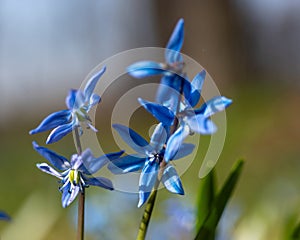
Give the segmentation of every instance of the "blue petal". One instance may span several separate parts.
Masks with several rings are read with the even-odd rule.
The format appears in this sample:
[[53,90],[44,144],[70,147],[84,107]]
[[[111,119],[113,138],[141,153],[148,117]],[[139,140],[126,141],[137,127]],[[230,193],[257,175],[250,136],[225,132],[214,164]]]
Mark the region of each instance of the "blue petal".
[[187,76],[185,75],[181,76],[176,74],[173,74],[173,77],[169,78],[162,79],[161,84],[164,84],[174,89],[179,93],[183,93],[185,95],[183,96],[188,96],[190,94],[192,87],[190,82]]
[[82,158],[83,164],[80,170],[86,174],[90,175],[95,173],[100,169],[106,164],[110,161],[112,161],[118,159],[124,152],[125,151],[116,152],[107,154],[97,158],[95,158],[90,150],[91,149],[87,149],[81,154]]
[[178,151],[174,157],[173,156],[173,160],[176,160],[184,157],[192,153],[195,147],[195,145],[190,143],[182,143],[178,150]]
[[118,132],[122,139],[133,149],[137,152],[143,154],[145,154],[145,151],[150,150],[151,150],[151,148],[147,141],[137,133],[133,130],[129,128],[126,126],[119,124],[113,124],[114,129]]
[[68,94],[65,100],[66,105],[70,110],[74,108],[76,98],[78,90],[72,89],[71,89]]
[[32,142],[33,146],[33,147],[39,154],[45,158],[57,169],[62,171],[67,169],[70,168],[70,164],[68,160],[64,157],[44,147],[39,146],[36,142]]
[[129,66],[127,69],[128,74],[134,77],[138,78],[142,78],[155,75],[162,74],[166,71],[162,64],[160,63],[155,62],[151,61],[140,61]]
[[9,221],[11,220],[10,216],[4,212],[2,211],[0,211],[0,220]]
[[74,107],[73,105],[73,109],[79,109],[85,106],[85,98],[83,94],[83,92],[79,91],[77,91],[75,102]]
[[208,118],[201,114],[198,114],[187,118],[186,122],[189,126],[192,132],[194,132],[202,134],[212,134],[216,132],[217,128],[213,122]]
[[42,163],[40,164],[36,164],[37,167],[42,171],[58,178],[61,179],[63,178],[61,173],[58,172],[46,163]]
[[71,194],[69,191],[70,185],[72,184],[68,183],[68,184],[64,189],[63,187],[62,196],[62,204],[63,208],[65,208],[69,205],[69,201]]
[[179,92],[170,86],[169,86],[172,81],[176,78],[176,75],[171,75],[169,76],[163,76],[161,80],[161,83],[158,88],[156,96],[156,102],[165,106],[169,108],[172,112],[176,113],[177,109],[178,101],[179,103],[180,96]]
[[176,59],[178,59],[178,57],[174,56],[174,52],[175,51],[179,52],[181,49],[183,44],[184,36],[184,20],[182,19],[180,19],[177,23],[170,38],[168,43],[166,47],[168,49],[173,50],[173,51],[166,51],[166,53],[165,57],[167,62],[170,63],[176,62]]
[[170,165],[168,165],[164,170],[161,181],[164,185],[170,192],[182,195],[184,195],[184,191],[182,186],[181,181],[174,167]]
[[187,78],[183,76],[180,76],[176,74],[166,76],[162,77],[160,86],[159,86],[156,97],[156,102],[168,107],[171,110],[175,113],[177,111],[177,107],[179,103],[180,97],[180,93],[184,93],[184,96],[189,96],[191,91],[191,84]]
[[55,112],[46,117],[40,124],[37,128],[32,130],[28,133],[33,134],[34,134],[52,129],[69,122],[71,118],[71,111],[69,110],[60,110],[62,111]]
[[138,98],[138,100],[143,107],[155,117],[158,121],[164,123],[162,124],[168,126],[172,125],[173,122],[175,117],[174,113],[166,107],[156,103],[154,103]]
[[81,91],[73,89],[72,88],[69,92],[68,96],[66,98],[66,103],[67,107],[71,110],[75,109],[79,109],[85,105],[85,101],[83,93]]
[[169,139],[167,143],[167,145],[165,153],[164,158],[167,163],[171,160],[173,160],[180,148],[184,140],[189,134],[190,131],[189,130],[188,126],[184,125],[182,127],[181,125]]
[[70,161],[71,165],[71,168],[75,170],[81,169],[81,168],[83,165],[82,157],[81,156],[77,154],[73,154],[71,157]]
[[201,93],[203,85],[206,75],[206,71],[203,69],[202,71],[197,74],[194,78],[191,83],[192,85],[193,90],[197,90]]
[[154,187],[155,183],[157,180],[158,171],[159,165],[155,162],[150,162],[148,161],[145,165],[140,176],[139,185],[139,200],[138,207],[141,207],[147,200],[153,187]]
[[[91,169],[95,163],[96,164],[102,166],[107,163],[107,160],[104,164],[101,160],[97,162],[95,161],[96,159],[93,154],[91,150],[88,148],[81,153],[80,157],[76,154],[73,155],[71,159],[72,166],[76,165],[74,164],[78,165],[79,168],[77,169],[84,173],[89,175],[94,173],[95,172],[91,173]],[[80,162],[80,164],[75,164],[78,162]]]
[[179,51],[169,50],[171,49],[167,49],[165,50],[165,54],[166,62],[170,65],[172,65],[174,63],[183,63],[183,59],[182,55]]
[[84,94],[85,101],[89,101],[91,96],[92,96],[92,92],[93,93],[97,83],[102,75],[103,75],[106,70],[106,67],[103,67],[100,71],[90,78],[90,79],[86,85],[83,92]]
[[89,178],[85,179],[85,183],[89,185],[96,186],[110,190],[114,190],[113,184],[112,184],[111,180],[108,179],[103,177],[96,177],[94,178]]
[[162,124],[163,123],[159,123],[155,128],[153,134],[152,134],[150,143],[154,150],[156,152],[160,151],[163,147],[163,146],[166,142],[167,138],[168,135],[166,130]]
[[139,192],[139,198],[138,207],[140,207],[146,202],[149,197],[151,192],[147,191],[144,191],[140,189]]
[[143,167],[145,163],[146,159],[145,157],[141,157],[138,155],[130,155],[122,157],[121,157],[117,159],[113,160],[108,164],[108,168],[112,173],[117,174],[121,174],[125,173],[138,171],[143,168]]
[[191,107],[193,107],[199,102],[201,94],[202,88],[206,76],[206,72],[207,71],[203,70],[197,74],[194,78],[191,84],[192,87],[190,96],[185,98],[189,99],[188,100]]
[[87,108],[87,113],[91,108],[92,107],[96,105],[101,101],[101,97],[100,96],[96,94],[92,94],[89,100],[89,102]]
[[71,184],[70,182],[63,188],[62,197],[62,206],[65,208],[71,204],[74,200],[78,194],[80,189],[78,186],[73,186],[73,189]]
[[73,130],[74,126],[74,123],[72,122],[67,124],[59,126],[52,131],[48,137],[46,143],[47,144],[53,143],[58,141]]
[[[183,93],[185,97],[186,96],[189,95],[191,91],[192,87],[191,83],[186,75],[182,76],[178,76],[178,79],[181,84],[179,91]],[[184,89],[181,89],[182,88]]]
[[202,105],[200,109],[196,109],[195,111],[197,114],[200,113],[204,115],[205,117],[209,117],[218,112],[222,111],[227,107],[232,104],[232,100],[227,98],[223,96],[219,96],[211,99]]

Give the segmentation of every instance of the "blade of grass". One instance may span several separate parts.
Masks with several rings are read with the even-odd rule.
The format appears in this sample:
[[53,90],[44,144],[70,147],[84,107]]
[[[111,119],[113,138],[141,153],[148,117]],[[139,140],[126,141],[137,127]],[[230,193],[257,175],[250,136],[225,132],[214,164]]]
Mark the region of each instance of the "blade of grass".
[[241,173],[243,167],[244,161],[245,160],[238,160],[234,166],[233,167],[228,177],[220,191],[215,198],[214,203],[213,201],[213,206],[209,214],[197,233],[195,240],[210,240],[214,239],[216,229],[219,221],[230,198],[237,183]]
[[300,240],[300,221],[297,226],[294,228],[291,239],[294,240]]
[[211,210],[213,205],[214,198],[216,193],[215,188],[215,173],[213,169],[209,174],[207,174],[204,178],[200,180],[200,184],[199,188],[197,204],[197,220],[196,229],[200,229]]

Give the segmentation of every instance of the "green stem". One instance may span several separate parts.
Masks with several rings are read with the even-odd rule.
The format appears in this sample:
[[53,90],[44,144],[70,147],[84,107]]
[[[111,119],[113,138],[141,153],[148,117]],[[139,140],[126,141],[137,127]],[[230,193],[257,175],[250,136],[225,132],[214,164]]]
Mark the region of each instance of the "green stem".
[[[160,165],[158,176],[154,186],[152,190],[145,208],[142,219],[141,220],[139,229],[138,234],[136,240],[143,240],[145,239],[148,227],[154,207],[155,202],[157,194],[157,190],[162,176],[165,168],[167,165],[166,161],[163,159]],[[174,122],[170,129],[170,135],[171,135],[177,130],[179,122],[177,117],[175,117]],[[183,92],[183,80],[181,83],[180,89],[180,93],[178,97],[179,99],[178,103],[179,103],[176,110],[177,114],[179,111],[179,107]]]
[[[83,187],[79,194],[78,205],[78,220],[77,239],[79,240],[84,240],[84,224],[85,206],[85,190]],[[75,133],[75,143],[78,155],[81,155],[82,151],[82,148],[80,140],[80,136],[79,131],[77,126],[74,131]]]
[[142,219],[140,223],[138,234],[136,240],[144,240],[147,232],[148,226],[150,221],[154,206],[157,194],[157,190],[159,183],[159,181],[157,180],[155,185],[151,192],[150,196],[145,208]]
[[[159,170],[158,177],[152,190],[150,194],[149,199],[147,203],[144,211],[143,216],[141,220],[139,229],[138,234],[136,240],[143,240],[145,239],[148,227],[151,217],[153,211],[156,198],[157,194],[157,190],[164,170],[167,165],[167,163],[163,160],[160,164],[160,168]],[[175,132],[178,125],[178,121],[177,118],[176,118],[173,125],[171,130],[171,134],[173,134]]]

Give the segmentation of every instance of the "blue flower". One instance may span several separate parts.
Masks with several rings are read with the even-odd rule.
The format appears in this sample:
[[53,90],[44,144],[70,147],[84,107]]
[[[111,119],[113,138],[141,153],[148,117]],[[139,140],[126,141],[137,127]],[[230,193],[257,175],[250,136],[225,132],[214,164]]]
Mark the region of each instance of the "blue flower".
[[172,34],[166,47],[165,54],[165,63],[160,63],[152,61],[143,61],[133,64],[127,68],[129,74],[137,78],[141,78],[149,76],[157,75],[162,74],[169,76],[173,75],[175,73],[181,74],[184,65],[182,56],[180,53],[183,44],[184,36],[184,20],[180,19],[174,29]]
[[[192,152],[194,148],[194,144],[183,143],[180,145],[170,145],[167,139],[167,134],[162,124],[157,125],[151,137],[150,143],[149,143],[137,133],[128,127],[118,124],[114,124],[113,126],[127,144],[137,152],[133,155],[129,155],[112,160],[108,165],[108,169],[115,174],[120,174],[142,170],[141,173],[139,183],[139,200],[138,207],[142,206],[145,203],[149,196],[151,191],[159,177],[164,186],[171,192],[183,195],[184,193],[180,179],[174,167],[170,163],[171,160],[176,160],[185,156],[186,156]],[[158,176],[160,170],[161,164],[164,160],[166,164],[162,170],[162,176]]]
[[60,179],[60,183],[61,185],[60,190],[62,193],[62,205],[64,208],[68,206],[75,199],[79,192],[83,190],[90,185],[101,187],[109,190],[113,190],[112,182],[108,179],[103,177],[95,177],[91,176],[111,160],[114,160],[120,157],[124,152],[124,151],[117,152],[104,155],[98,158],[94,157],[90,149],[86,149],[81,155],[73,154],[70,161],[54,152],[44,147],[39,146],[36,142],[33,142],[33,147],[38,153],[49,161],[53,166],[52,167],[46,163],[37,164],[37,166],[40,170],[56,177]]
[[11,220],[10,216],[4,212],[2,211],[0,211],[0,220],[9,221]]
[[183,58],[180,52],[183,44],[184,36],[184,20],[180,19],[175,27],[167,45],[165,51],[165,63],[160,63],[152,61],[143,61],[135,63],[128,67],[127,70],[130,75],[137,78],[141,78],[156,75],[163,75],[157,94],[156,98],[156,102],[162,104],[167,105],[172,111],[176,111],[177,105],[179,99],[178,94],[181,92],[189,91],[189,87],[186,74],[183,72],[184,64]]
[[203,104],[200,108],[194,109],[200,99],[202,86],[205,79],[206,74],[205,69],[195,76],[189,87],[190,91],[186,93],[179,103],[179,106],[176,112],[170,110],[169,107],[160,104],[147,101],[140,98],[138,99],[142,106],[154,116],[159,121],[165,126],[171,126],[177,117],[179,123],[178,128],[168,141],[173,145],[180,145],[187,136],[194,133],[205,134],[213,134],[217,129],[217,128],[210,118],[213,115],[221,111],[222,111],[232,103],[233,101],[223,96],[214,97]]
[[96,132],[97,131],[93,125],[92,125],[90,117],[88,115],[89,110],[94,106],[99,103],[101,99],[100,96],[94,93],[93,92],[98,81],[105,71],[106,69],[104,66],[100,71],[90,78],[85,87],[83,91],[77,90],[71,90],[66,98],[66,104],[68,109],[55,112],[46,117],[40,124],[37,128],[30,131],[29,134],[35,134],[40,132],[47,131],[53,129],[48,137],[46,142],[47,144],[51,143],[56,142],[72,131],[73,129],[78,127],[80,131],[80,134],[82,134],[82,130],[81,123],[84,123],[89,128]]

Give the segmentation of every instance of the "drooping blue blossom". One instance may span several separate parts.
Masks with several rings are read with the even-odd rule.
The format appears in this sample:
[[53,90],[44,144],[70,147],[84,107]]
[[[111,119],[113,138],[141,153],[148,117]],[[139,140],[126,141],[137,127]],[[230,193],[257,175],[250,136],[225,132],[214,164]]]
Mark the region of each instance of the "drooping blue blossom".
[[162,162],[165,161],[166,165],[162,170],[161,182],[171,193],[184,194],[184,191],[179,176],[170,161],[179,159],[191,153],[194,148],[194,144],[183,143],[180,145],[170,145],[167,139],[168,135],[161,123],[157,125],[151,137],[150,143],[149,143],[137,133],[131,129],[123,125],[118,124],[114,124],[113,127],[130,147],[136,151],[136,154],[129,155],[112,160],[108,165],[108,169],[115,174],[120,174],[142,170],[139,181],[139,200],[138,207],[142,206],[148,198],[152,189],[157,181],[160,168]]
[[171,111],[168,107],[161,104],[151,102],[144,100],[140,98],[139,101],[144,108],[148,111],[159,121],[166,126],[171,126],[176,118],[179,120],[178,128],[173,135],[169,138],[169,143],[173,145],[180,145],[186,137],[190,134],[194,133],[205,134],[212,134],[216,132],[217,128],[210,118],[213,115],[221,111],[222,111],[232,103],[233,101],[223,96],[214,97],[206,102],[199,108],[194,109],[194,108],[200,100],[202,87],[206,74],[205,70],[203,70],[195,76],[189,87],[190,91],[185,93],[179,102],[179,106],[177,112]]
[[70,161],[64,157],[44,147],[39,146],[36,142],[33,142],[33,147],[38,153],[49,161],[53,166],[53,167],[46,163],[40,163],[36,165],[40,170],[56,177],[60,179],[60,190],[62,193],[62,205],[64,208],[71,204],[81,190],[81,192],[90,185],[101,187],[109,190],[113,190],[113,186],[112,182],[108,179],[103,177],[93,177],[93,174],[97,172],[101,168],[110,161],[114,160],[120,157],[124,152],[123,151],[107,154],[97,158],[94,157],[90,149],[87,149],[81,153],[81,155],[76,154],[72,155]]
[[2,211],[0,211],[0,220],[6,221],[10,221],[11,220],[10,216],[6,213]]
[[101,99],[99,95],[93,93],[97,83],[107,68],[103,67],[102,69],[90,78],[85,87],[83,91],[71,89],[66,99],[67,109],[52,113],[43,120],[38,127],[34,129],[29,132],[30,134],[34,134],[46,131],[53,129],[48,137],[46,142],[47,144],[51,143],[56,142],[62,138],[76,128],[79,128],[81,134],[82,132],[82,128],[81,123],[85,123],[86,127],[91,129],[96,132],[97,131],[93,125],[90,118],[88,114],[91,108],[99,103]]

